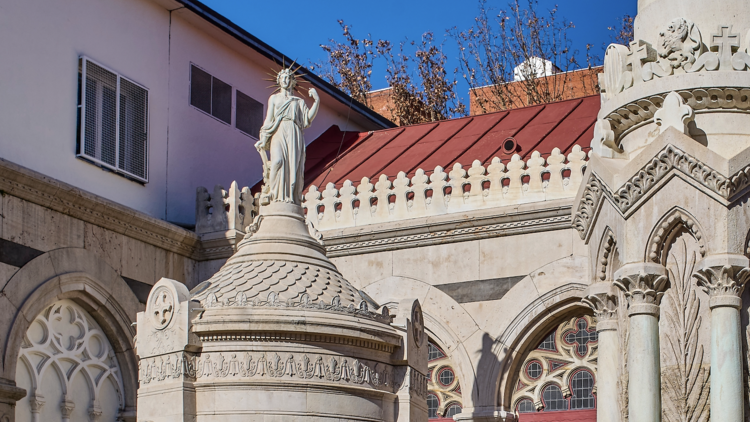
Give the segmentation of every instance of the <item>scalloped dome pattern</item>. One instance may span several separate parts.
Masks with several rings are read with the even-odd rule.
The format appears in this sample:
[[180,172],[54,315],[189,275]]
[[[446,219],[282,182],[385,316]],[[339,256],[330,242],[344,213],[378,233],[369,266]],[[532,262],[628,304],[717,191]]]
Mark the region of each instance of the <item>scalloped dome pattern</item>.
[[197,286],[193,291],[193,300],[199,300],[205,307],[205,302],[211,293],[215,295],[218,302],[227,305],[233,305],[242,292],[247,301],[266,301],[271,292],[277,293],[279,302],[300,301],[303,294],[307,293],[311,302],[322,300],[330,304],[336,296],[340,296],[341,306],[345,307],[351,304],[357,307],[362,299],[358,292],[337,272],[315,265],[273,260],[275,261],[251,261],[225,265],[213,277]]

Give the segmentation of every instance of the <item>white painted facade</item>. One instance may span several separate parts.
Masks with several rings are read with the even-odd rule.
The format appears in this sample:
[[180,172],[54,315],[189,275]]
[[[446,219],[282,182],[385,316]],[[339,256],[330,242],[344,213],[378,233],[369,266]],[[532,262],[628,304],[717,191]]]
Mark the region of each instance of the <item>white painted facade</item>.
[[[8,105],[0,116],[0,148],[3,158],[157,218],[188,226],[194,224],[194,193],[197,186],[227,185],[235,179],[243,186],[253,186],[261,177],[260,158],[253,147],[255,140],[234,127],[234,109],[232,125],[227,125],[190,105],[190,63],[194,64],[264,104],[272,91],[263,80],[275,63],[176,1],[122,0],[77,0],[62,2],[29,0],[20,2],[6,1],[0,4],[0,71],[4,81],[0,86],[0,97]],[[149,89],[148,183],[138,183],[76,157],[76,111],[78,84],[78,59],[82,54]],[[322,92],[323,105],[316,121],[307,133],[307,143],[334,124],[350,130],[367,130],[381,127],[355,111],[347,122],[346,105]]]

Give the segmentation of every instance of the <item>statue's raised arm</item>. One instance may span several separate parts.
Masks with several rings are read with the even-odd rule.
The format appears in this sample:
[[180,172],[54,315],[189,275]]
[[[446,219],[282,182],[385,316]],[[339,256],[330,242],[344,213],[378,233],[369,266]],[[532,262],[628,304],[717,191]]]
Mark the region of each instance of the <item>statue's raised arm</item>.
[[[267,115],[263,126],[260,130],[260,139],[255,145],[263,160],[264,172],[264,184],[261,196],[261,204],[266,205],[272,201],[277,201],[301,204],[302,192],[304,180],[305,145],[303,130],[310,126],[319,109],[319,96],[314,88],[309,88],[309,95],[315,101],[309,109],[304,100],[294,95],[297,82],[294,72],[291,68],[285,68],[278,73],[276,79],[279,92],[274,94],[269,98]],[[265,152],[270,151],[270,159]]]

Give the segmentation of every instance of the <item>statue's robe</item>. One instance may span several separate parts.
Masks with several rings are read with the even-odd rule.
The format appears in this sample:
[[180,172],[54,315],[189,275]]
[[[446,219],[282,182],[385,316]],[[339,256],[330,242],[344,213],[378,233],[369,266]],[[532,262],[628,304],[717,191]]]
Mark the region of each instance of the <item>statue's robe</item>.
[[[261,129],[261,138],[270,137],[270,172],[268,181],[270,198],[273,201],[291,202],[297,204],[301,204],[302,192],[304,180],[305,144],[303,136],[303,129],[309,128],[310,122],[308,116],[309,110],[304,101],[298,97],[292,96],[286,98],[283,104],[268,112],[274,114],[268,116],[264,125]],[[282,94],[274,94],[279,97]]]

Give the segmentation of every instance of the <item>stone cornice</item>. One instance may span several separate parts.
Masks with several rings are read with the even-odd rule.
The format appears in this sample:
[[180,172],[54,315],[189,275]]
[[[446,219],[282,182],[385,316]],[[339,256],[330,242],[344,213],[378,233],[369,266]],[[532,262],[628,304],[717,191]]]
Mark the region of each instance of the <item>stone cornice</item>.
[[328,258],[442,244],[544,231],[567,229],[571,227],[571,200],[565,199],[484,210],[479,210],[462,213],[412,219],[398,222],[322,232],[324,244]]
[[192,232],[72,186],[24,167],[0,158],[0,191],[61,213],[184,256],[194,258],[200,250],[199,236]]
[[677,174],[703,187],[714,196],[729,204],[750,185],[750,165],[745,166],[727,177],[690,154],[671,144],[667,145],[651,159],[638,171],[619,187],[613,190],[594,172],[590,173],[580,195],[577,208],[573,217],[573,225],[579,232],[582,239],[587,239],[595,214],[601,205],[602,200],[606,197],[624,217],[636,209],[638,204],[663,182],[667,181],[671,176]]

